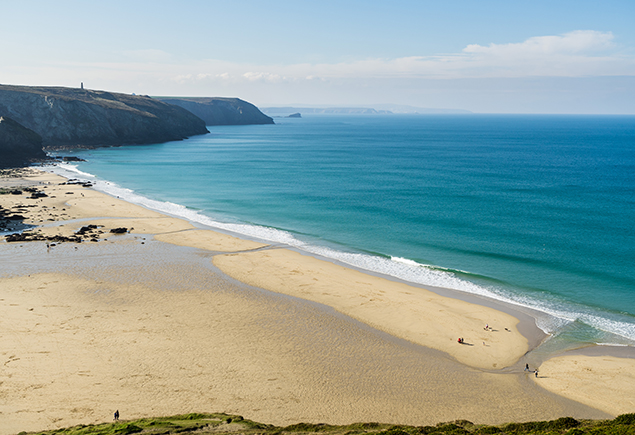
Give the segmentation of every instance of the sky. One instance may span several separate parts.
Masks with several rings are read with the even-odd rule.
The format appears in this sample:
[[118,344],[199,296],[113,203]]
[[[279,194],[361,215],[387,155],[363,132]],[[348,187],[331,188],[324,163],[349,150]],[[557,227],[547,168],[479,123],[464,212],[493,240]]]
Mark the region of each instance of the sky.
[[290,1],[152,0],[67,1],[0,0],[0,84],[78,87],[83,81],[85,88],[157,96],[209,96],[238,97],[262,107],[279,106],[352,107],[395,104],[426,108],[461,109],[482,113],[544,113],[635,114],[635,0],[536,0],[528,1],[492,0]]

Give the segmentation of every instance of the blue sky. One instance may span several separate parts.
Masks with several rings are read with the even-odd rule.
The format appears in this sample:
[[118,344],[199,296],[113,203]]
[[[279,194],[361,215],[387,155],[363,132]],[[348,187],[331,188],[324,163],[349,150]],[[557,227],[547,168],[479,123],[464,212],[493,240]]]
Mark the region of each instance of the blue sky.
[[0,84],[78,86],[81,81],[89,88],[136,94],[192,96],[236,96],[260,105],[369,106],[388,103],[431,108],[455,108],[494,113],[635,113],[635,1],[490,1],[486,0],[410,1],[187,1],[23,1],[1,3]]

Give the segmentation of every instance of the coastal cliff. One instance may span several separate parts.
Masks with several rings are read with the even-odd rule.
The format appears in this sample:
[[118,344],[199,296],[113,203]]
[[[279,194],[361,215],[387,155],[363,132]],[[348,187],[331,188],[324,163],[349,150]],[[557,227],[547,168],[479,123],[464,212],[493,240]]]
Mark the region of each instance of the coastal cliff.
[[52,87],[35,87],[0,85],[0,116],[10,117],[18,123],[40,135],[44,148],[67,148],[112,146],[130,144],[146,144],[180,140],[190,136],[208,133],[204,121],[193,114],[177,106],[148,97],[76,88]]
[[206,125],[210,126],[219,125],[240,125],[263,124],[274,124],[273,119],[263,113],[254,105],[243,100],[236,98],[207,97],[201,98],[186,98],[156,97],[158,100],[181,107],[189,111],[205,121]]
[[33,131],[21,125],[12,119],[7,117],[0,116],[0,168],[4,168],[24,165],[38,160],[42,160],[48,158],[42,148],[42,139],[40,135]]

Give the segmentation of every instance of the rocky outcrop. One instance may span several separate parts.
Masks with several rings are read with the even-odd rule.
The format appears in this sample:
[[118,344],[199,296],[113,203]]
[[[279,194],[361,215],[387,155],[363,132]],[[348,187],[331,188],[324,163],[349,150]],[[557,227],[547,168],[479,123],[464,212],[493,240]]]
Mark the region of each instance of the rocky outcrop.
[[23,166],[36,161],[40,161],[47,158],[46,154],[43,150],[41,136],[35,132],[21,125],[17,122],[10,118],[0,116],[0,168],[18,167]]
[[182,98],[156,97],[161,101],[181,107],[191,112],[205,121],[206,125],[210,126],[219,125],[240,125],[263,124],[275,124],[272,118],[262,113],[257,107],[252,104],[237,98],[205,97],[207,98]]
[[98,147],[131,144],[146,144],[180,140],[193,135],[208,133],[204,121],[182,108],[148,97],[75,88],[51,87],[33,87],[0,85],[0,116],[9,117],[40,135],[44,148]]

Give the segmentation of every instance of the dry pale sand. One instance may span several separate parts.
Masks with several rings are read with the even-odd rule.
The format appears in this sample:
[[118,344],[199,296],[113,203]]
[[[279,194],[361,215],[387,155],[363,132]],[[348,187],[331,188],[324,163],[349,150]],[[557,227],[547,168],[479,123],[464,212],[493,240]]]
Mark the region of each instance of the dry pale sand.
[[76,249],[67,243],[47,251],[43,244],[11,245],[0,251],[0,259],[10,273],[21,271],[26,274],[1,279],[0,356],[3,360],[0,434],[14,434],[18,432],[108,421],[116,408],[124,419],[198,411],[238,413],[250,419],[281,425],[303,422],[351,423],[357,421],[375,421],[422,425],[463,418],[479,423],[535,420],[565,416],[602,418],[608,415],[541,390],[523,373],[489,373],[467,367],[440,353],[399,340],[318,305],[241,285],[217,272],[199,251],[150,241],[141,243],[101,244],[87,243]]
[[[288,250],[279,249],[209,231],[77,185],[59,185],[60,177],[34,172],[20,181],[41,187],[50,196],[32,200],[23,195],[0,195],[0,205],[6,208],[24,205],[26,222],[42,226],[45,234],[70,234],[89,222],[100,226],[99,242],[63,243],[47,249],[45,242],[0,243],[0,357],[3,362],[0,383],[0,434],[108,421],[117,408],[124,419],[187,412],[227,412],[274,424],[307,422],[348,423],[359,421],[376,421],[419,425],[460,419],[489,424],[573,416],[579,418],[605,418],[616,411],[603,412],[547,391],[520,369],[497,370],[521,356],[528,343],[516,330],[517,320],[504,313],[358,272]],[[111,235],[109,228],[134,227],[129,234]],[[459,335],[475,346],[457,344]],[[217,270],[212,261],[239,281]],[[482,330],[487,322],[495,331]]]
[[550,359],[542,364],[539,371],[539,377],[535,379],[536,383],[546,389],[560,395],[602,410],[613,415],[635,412],[635,359],[603,356],[567,355]]
[[[280,292],[333,307],[340,312],[392,335],[448,353],[461,362],[474,367],[487,368],[502,368],[513,364],[528,351],[527,341],[516,329],[517,319],[503,312],[455,299],[440,296],[429,291],[386,279],[373,276],[286,249],[270,249],[246,253],[219,255],[214,258],[214,264],[227,274],[243,282],[275,292]],[[457,341],[459,336],[466,342],[460,345]]]

